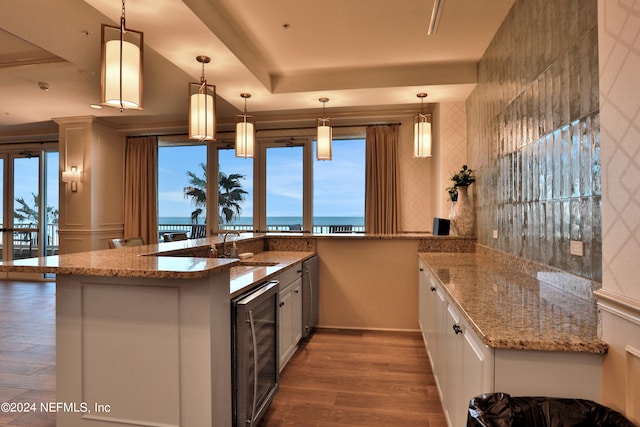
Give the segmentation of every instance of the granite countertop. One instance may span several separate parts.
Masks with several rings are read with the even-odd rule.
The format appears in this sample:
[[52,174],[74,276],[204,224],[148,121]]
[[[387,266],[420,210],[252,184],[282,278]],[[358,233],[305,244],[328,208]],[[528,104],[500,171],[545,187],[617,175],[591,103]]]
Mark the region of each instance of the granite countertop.
[[[44,257],[22,259],[0,263],[0,271],[6,271],[30,273],[45,273],[100,276],[139,277],[169,279],[180,279],[199,278],[229,270],[235,266],[244,267],[240,270],[231,271],[232,279],[247,281],[249,276],[267,278],[274,275],[300,260],[310,257],[313,253],[303,252],[279,252],[273,251],[258,253],[253,257],[243,261],[233,258],[211,258],[196,256],[178,255],[182,252],[197,250],[207,252],[210,245],[222,243],[222,237],[197,239],[130,247],[102,250]],[[251,262],[269,262],[273,264],[269,266],[242,266]],[[262,239],[263,237],[250,234],[241,236],[240,240]]]
[[159,245],[147,245],[143,246],[93,251],[36,258],[29,258],[0,263],[0,271],[7,271],[33,273],[47,273],[98,276],[144,277],[149,278],[195,278],[204,277],[230,269],[234,265],[240,262],[236,259],[179,257],[175,256],[154,256],[150,254]]
[[607,353],[607,344],[598,337],[598,317],[596,304],[567,293],[545,282],[511,268],[493,262],[489,255],[476,253],[461,254],[437,253],[420,253],[419,257],[439,280],[450,298],[475,332],[487,346],[498,349],[513,349],[586,352],[602,354]]
[[[283,251],[265,251],[254,255],[253,257],[242,260],[240,265],[235,266],[231,268],[230,295],[232,297],[239,295],[251,287],[255,285],[271,279],[278,274],[313,256],[315,252]],[[268,263],[273,265],[262,265]]]

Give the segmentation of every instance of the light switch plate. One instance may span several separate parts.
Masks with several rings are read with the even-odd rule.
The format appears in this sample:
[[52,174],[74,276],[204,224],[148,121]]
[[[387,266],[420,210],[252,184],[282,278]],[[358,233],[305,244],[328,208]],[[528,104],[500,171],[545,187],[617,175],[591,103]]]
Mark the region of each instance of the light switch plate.
[[498,230],[493,230],[493,239],[498,239]]
[[584,256],[584,242],[580,241],[576,241],[572,240],[571,242],[570,240],[570,253],[571,255],[580,256]]

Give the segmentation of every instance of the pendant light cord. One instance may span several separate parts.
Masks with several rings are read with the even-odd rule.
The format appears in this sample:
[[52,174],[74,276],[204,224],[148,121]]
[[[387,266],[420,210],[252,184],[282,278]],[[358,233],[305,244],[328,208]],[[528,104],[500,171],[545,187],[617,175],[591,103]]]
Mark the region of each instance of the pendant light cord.
[[119,90],[120,110],[121,114],[124,110],[123,95],[123,65],[122,67],[123,59],[124,35],[126,31],[125,6],[125,0],[122,0],[122,10],[120,28],[120,42],[119,57],[120,64],[119,69],[120,79]]

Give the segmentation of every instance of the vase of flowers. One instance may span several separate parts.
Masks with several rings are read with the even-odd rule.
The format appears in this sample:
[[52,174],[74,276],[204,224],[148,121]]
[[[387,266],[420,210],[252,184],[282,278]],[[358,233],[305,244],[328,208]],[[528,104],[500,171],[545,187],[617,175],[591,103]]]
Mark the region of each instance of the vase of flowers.
[[[475,182],[472,170],[467,167],[467,165],[463,165],[462,169],[451,177],[454,184],[453,187],[456,191],[455,197],[456,199],[453,205],[450,217],[451,225],[459,236],[467,236],[472,235],[474,223],[474,213],[472,205],[468,195],[468,186]],[[452,201],[451,191],[448,189]]]

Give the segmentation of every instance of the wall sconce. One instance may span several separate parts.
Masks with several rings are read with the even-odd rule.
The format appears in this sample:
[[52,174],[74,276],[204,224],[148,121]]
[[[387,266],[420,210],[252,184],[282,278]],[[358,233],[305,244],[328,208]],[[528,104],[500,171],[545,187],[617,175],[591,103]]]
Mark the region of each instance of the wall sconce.
[[320,98],[319,101],[323,103],[322,117],[318,118],[316,146],[316,150],[317,160],[332,160],[332,133],[331,122],[329,118],[325,117],[325,104],[330,100],[327,98]]
[[116,107],[122,109],[142,109],[143,79],[143,33],[125,28],[125,4],[123,0],[120,27],[115,27],[104,24],[102,26],[101,83],[101,105]]
[[78,170],[77,166],[71,166],[70,170],[62,172],[62,176],[61,180],[66,183],[70,183],[70,188],[72,192],[77,192],[77,182],[82,182],[82,172]]
[[417,158],[431,157],[431,124],[428,120],[429,115],[424,113],[424,99],[428,95],[425,93],[418,93],[417,95],[421,100],[421,112],[414,116],[414,157]]
[[190,100],[189,121],[189,138],[202,141],[207,140],[215,140],[216,136],[216,89],[214,85],[208,85],[204,76],[204,64],[209,63],[211,58],[202,55],[195,58],[202,64],[202,73],[200,83],[189,83],[189,96]]
[[247,116],[247,99],[251,97],[251,94],[247,93],[242,93],[241,96],[244,100],[244,114],[238,116],[238,120],[236,124],[236,141],[235,145],[236,157],[247,158],[254,158],[255,136],[255,124],[252,116]]

